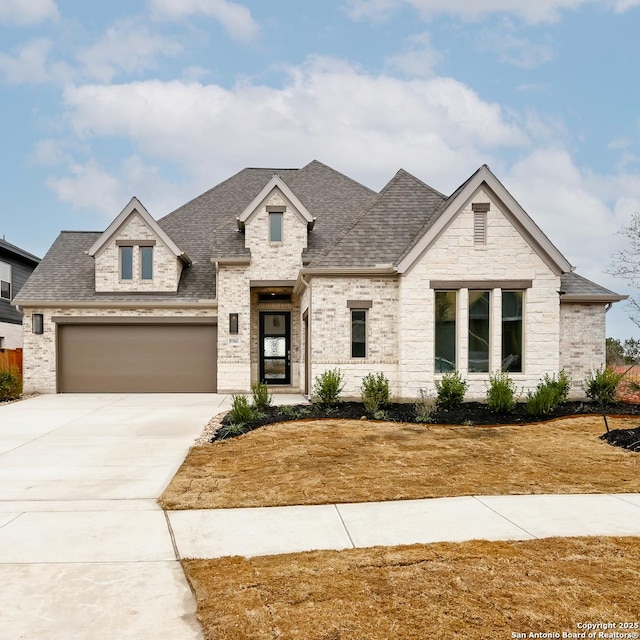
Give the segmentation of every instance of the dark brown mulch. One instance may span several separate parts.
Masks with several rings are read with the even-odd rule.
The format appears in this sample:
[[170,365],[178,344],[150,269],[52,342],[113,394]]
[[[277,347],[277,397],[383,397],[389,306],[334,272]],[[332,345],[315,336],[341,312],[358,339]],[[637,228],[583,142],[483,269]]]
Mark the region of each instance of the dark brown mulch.
[[600,439],[607,441],[610,445],[621,447],[636,452],[640,452],[640,427],[629,429],[616,429],[602,435]]
[[[416,423],[416,415],[414,403],[394,403],[384,409],[384,413],[374,416],[368,414],[361,402],[342,402],[334,407],[326,407],[318,404],[294,405],[282,407],[270,407],[259,414],[257,418],[246,424],[241,429],[230,427],[228,415],[222,420],[222,428],[217,431],[212,441],[232,437],[271,423],[295,420],[332,418],[337,419],[376,419],[393,422]],[[486,404],[477,402],[466,402],[455,409],[438,409],[431,416],[429,423],[434,424],[458,424],[467,426],[506,424],[527,424],[575,415],[591,415],[603,413],[603,408],[595,402],[568,401],[560,405],[544,416],[534,417],[527,413],[526,403],[519,403],[508,413],[498,414],[491,411]],[[640,420],[640,404],[626,403],[618,403],[604,406],[605,415],[638,415]]]

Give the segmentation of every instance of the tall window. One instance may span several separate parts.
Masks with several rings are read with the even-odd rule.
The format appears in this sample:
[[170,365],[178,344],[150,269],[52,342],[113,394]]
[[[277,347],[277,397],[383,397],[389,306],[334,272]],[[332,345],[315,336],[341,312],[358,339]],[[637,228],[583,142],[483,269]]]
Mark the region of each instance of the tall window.
[[358,309],[351,309],[351,356],[354,358],[366,358],[366,310]]
[[140,246],[141,272],[141,280],[153,280],[153,246]]
[[490,321],[490,291],[469,291],[469,372],[489,372]]
[[120,246],[120,276],[121,280],[133,280],[133,246]]
[[269,212],[269,229],[270,237],[269,235],[270,242],[282,242],[282,230],[283,214],[280,212]]
[[4,262],[0,262],[0,298],[11,300],[11,293],[12,269],[10,264]]
[[452,291],[435,291],[435,372],[439,373],[457,370],[456,369],[456,292]]
[[523,362],[523,291],[502,291],[502,370],[512,372],[522,372]]

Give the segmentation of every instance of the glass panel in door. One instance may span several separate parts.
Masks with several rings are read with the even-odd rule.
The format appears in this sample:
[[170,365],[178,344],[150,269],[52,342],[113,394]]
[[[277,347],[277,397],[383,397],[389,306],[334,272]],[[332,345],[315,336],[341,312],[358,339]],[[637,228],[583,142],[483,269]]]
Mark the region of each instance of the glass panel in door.
[[260,377],[262,382],[269,385],[280,384],[290,384],[290,362],[291,358],[290,345],[290,312],[261,312],[260,317]]

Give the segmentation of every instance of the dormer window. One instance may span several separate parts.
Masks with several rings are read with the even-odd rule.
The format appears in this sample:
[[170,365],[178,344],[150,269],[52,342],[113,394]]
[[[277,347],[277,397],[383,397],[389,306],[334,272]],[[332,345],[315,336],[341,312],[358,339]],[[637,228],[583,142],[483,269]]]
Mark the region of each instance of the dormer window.
[[141,271],[141,280],[153,280],[153,246],[141,246],[140,249]]
[[273,212],[269,212],[269,238],[270,242],[282,242],[282,235],[283,211]]
[[120,246],[120,280],[133,280],[133,246]]

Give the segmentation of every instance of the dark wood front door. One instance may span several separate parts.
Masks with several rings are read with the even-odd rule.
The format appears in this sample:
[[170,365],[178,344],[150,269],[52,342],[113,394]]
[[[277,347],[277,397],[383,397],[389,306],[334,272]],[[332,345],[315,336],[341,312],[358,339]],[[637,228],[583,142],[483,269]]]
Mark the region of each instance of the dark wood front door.
[[287,385],[291,383],[291,333],[290,329],[291,319],[290,312],[269,312],[260,312],[260,381],[268,385],[276,385],[280,384]]

